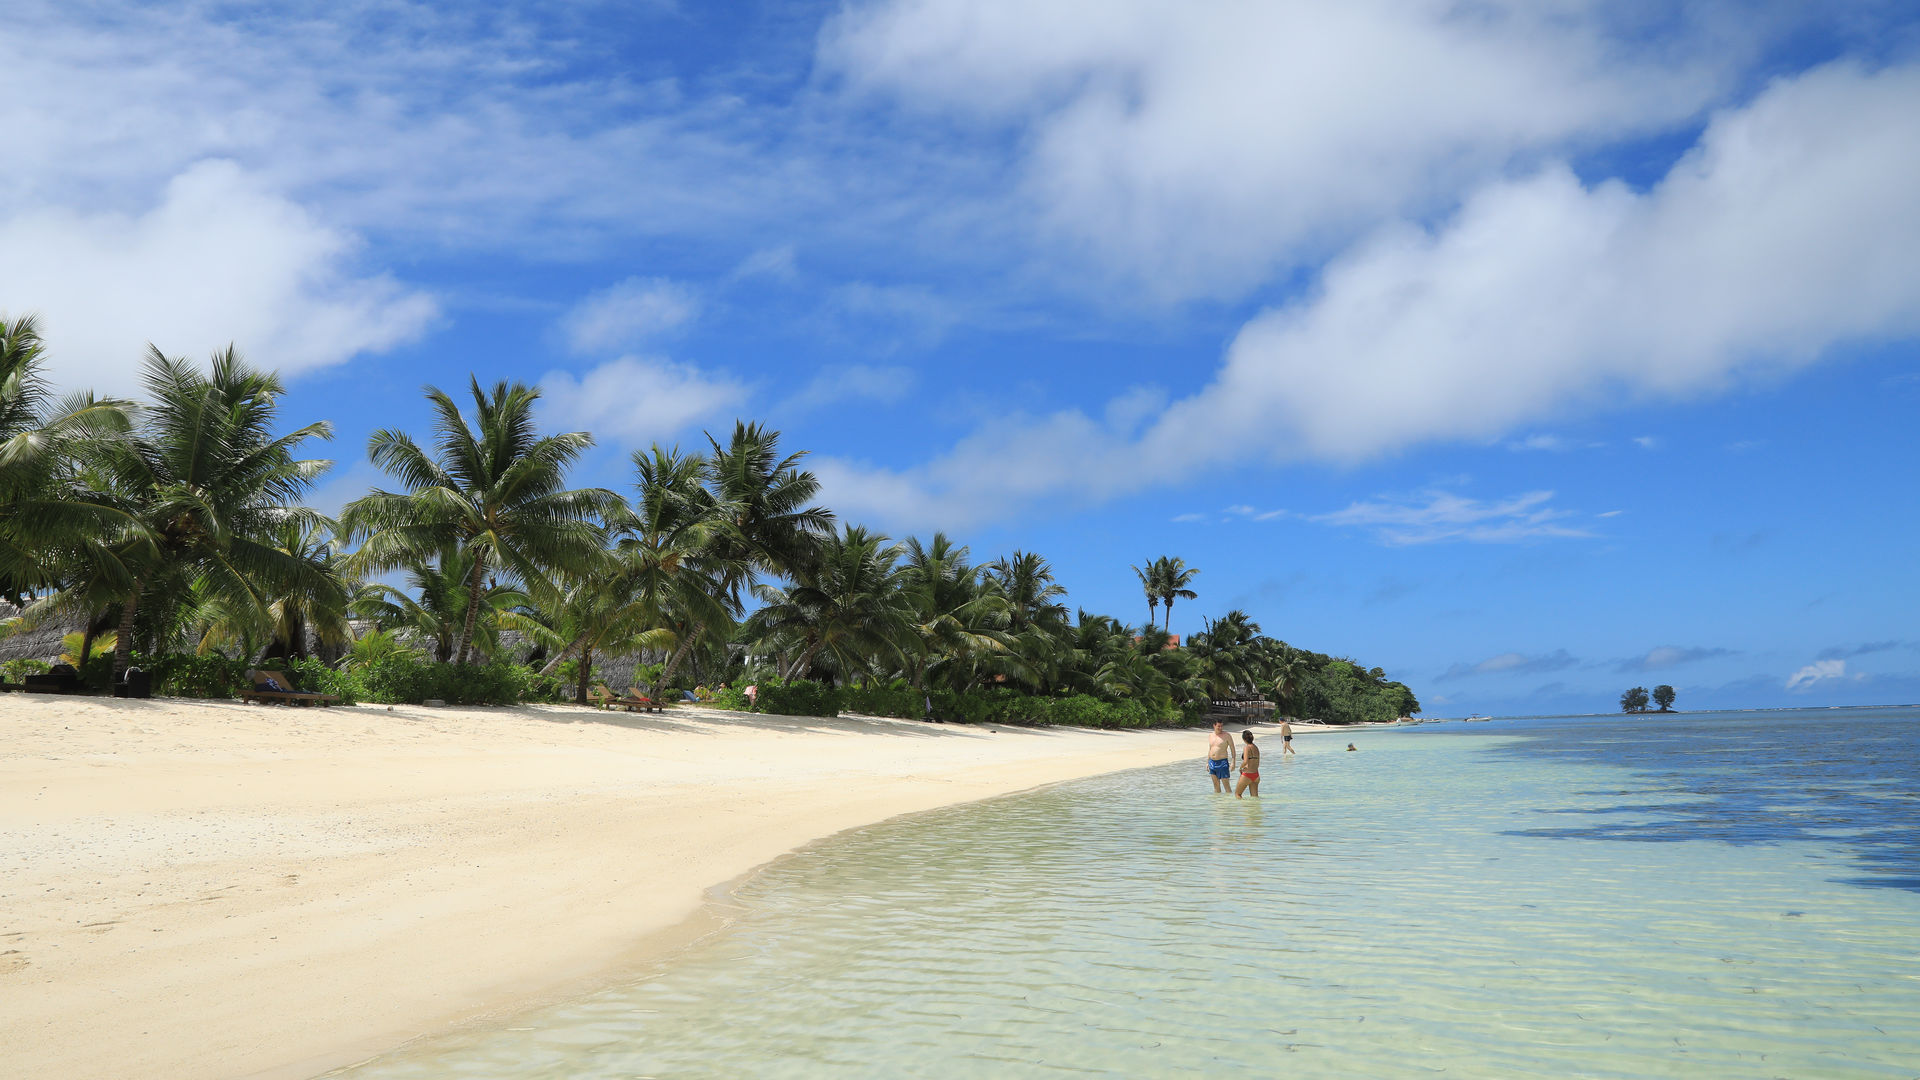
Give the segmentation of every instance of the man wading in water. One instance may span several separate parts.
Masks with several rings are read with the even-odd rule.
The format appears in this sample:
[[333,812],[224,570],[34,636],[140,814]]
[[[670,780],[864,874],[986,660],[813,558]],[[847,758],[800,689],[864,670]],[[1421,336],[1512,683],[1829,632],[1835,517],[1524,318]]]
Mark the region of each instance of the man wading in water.
[[1213,788],[1216,793],[1225,793],[1231,791],[1231,779],[1235,750],[1233,740],[1225,731],[1223,722],[1216,721],[1213,725],[1208,756],[1208,770],[1213,782]]

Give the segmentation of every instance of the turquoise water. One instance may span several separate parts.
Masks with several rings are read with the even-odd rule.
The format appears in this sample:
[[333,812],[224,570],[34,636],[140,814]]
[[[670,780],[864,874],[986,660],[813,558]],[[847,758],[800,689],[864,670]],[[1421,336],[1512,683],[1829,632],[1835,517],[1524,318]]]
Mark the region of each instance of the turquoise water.
[[1198,763],[1119,774],[877,825],[812,847],[769,867],[736,892],[734,925],[628,985],[514,1020],[508,1028],[431,1041],[336,1075],[357,1079],[940,1076],[1485,1077],[1920,1077],[1920,709],[1821,712],[1818,731],[1793,714],[1704,714],[1655,720],[1502,721],[1303,737],[1293,761],[1268,748],[1262,801],[1214,797]]

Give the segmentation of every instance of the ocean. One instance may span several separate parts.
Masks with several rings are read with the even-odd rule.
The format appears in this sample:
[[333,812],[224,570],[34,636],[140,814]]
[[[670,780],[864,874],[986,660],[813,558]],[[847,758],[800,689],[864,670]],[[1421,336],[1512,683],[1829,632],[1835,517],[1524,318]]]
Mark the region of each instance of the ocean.
[[1105,776],[878,824],[816,844],[764,868],[721,901],[731,924],[631,982],[488,1029],[425,1040],[332,1076],[362,1080],[695,1077],[1899,1077],[1920,1077],[1920,707],[1501,720],[1300,736],[1297,757],[1282,762],[1278,737],[1264,738],[1262,799],[1212,795],[1196,747],[1195,762]]

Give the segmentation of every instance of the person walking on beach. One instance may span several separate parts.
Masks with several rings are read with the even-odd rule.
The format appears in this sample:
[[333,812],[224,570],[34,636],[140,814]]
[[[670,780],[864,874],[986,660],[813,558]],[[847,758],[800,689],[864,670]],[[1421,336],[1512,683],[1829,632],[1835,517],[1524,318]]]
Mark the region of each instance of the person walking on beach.
[[1291,725],[1284,716],[1281,720],[1280,728],[1283,744],[1283,757],[1289,754],[1298,754],[1291,746],[1292,736]]
[[1225,731],[1223,722],[1215,720],[1211,736],[1207,762],[1215,793],[1223,793],[1230,789],[1234,751],[1232,738]]
[[1259,770],[1259,748],[1255,745],[1253,732],[1249,729],[1243,731],[1242,737],[1245,744],[1242,756],[1240,777],[1235,788],[1236,798],[1243,797],[1249,790],[1255,798],[1259,797],[1258,786],[1260,777]]

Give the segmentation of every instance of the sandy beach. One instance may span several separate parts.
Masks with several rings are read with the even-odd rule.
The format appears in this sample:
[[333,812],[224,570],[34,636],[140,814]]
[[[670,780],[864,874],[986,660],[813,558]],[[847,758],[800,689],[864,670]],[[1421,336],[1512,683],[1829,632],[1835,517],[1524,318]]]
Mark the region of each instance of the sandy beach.
[[887,720],[786,718],[694,710],[645,717],[563,706],[483,709],[366,706],[314,710],[198,701],[69,699],[12,693],[0,698],[0,1076],[52,1079],[308,1077],[433,1032],[595,989],[712,925],[700,918],[709,891],[804,843],[894,816],[1093,774],[1202,756],[1205,736],[1195,731],[1108,732],[961,727]]

